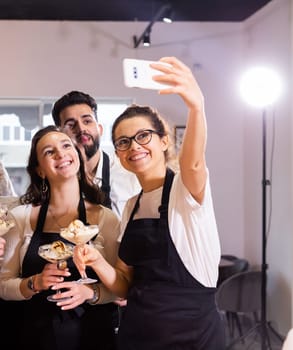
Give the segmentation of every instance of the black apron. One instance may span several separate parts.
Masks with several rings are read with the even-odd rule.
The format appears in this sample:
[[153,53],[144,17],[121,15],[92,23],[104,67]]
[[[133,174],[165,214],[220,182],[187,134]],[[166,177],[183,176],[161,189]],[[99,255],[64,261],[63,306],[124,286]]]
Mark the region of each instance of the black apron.
[[[20,345],[31,350],[82,350],[86,349],[97,350],[115,350],[115,336],[112,323],[114,306],[113,304],[98,305],[92,306],[85,303],[72,310],[62,311],[58,305],[54,302],[47,301],[46,297],[56,291],[48,290],[35,295],[29,300],[21,302],[23,307],[23,323],[21,328]],[[38,255],[38,247],[44,244],[51,243],[56,240],[60,240],[66,242],[58,233],[47,233],[43,232],[43,228],[49,203],[45,203],[40,210],[36,229],[33,235],[24,259],[22,269],[24,278],[35,274],[41,272],[44,266],[47,262]],[[80,278],[79,273],[74,264],[72,258],[66,261],[71,274],[66,280],[76,280]],[[82,196],[78,208],[80,220],[86,223],[86,213]],[[87,269],[88,276],[97,277],[91,269]]]
[[188,272],[176,250],[170,235],[168,223],[168,209],[169,195],[174,175],[175,174],[168,168],[163,189],[161,205],[159,209],[160,219],[132,219],[139,206],[139,197],[129,220],[120,246],[119,257],[127,264],[134,267],[134,275],[133,282],[127,297],[127,306],[120,325],[118,336],[118,350],[224,350],[224,330],[221,319],[215,304],[215,294],[216,288],[207,288],[200,283]]
[[[102,180],[101,178],[102,183],[101,188],[101,189],[104,194],[105,197],[102,204],[110,209],[112,209],[112,203],[110,195],[111,190],[110,181],[110,160],[108,154],[103,151],[102,153],[103,155]],[[116,333],[119,327],[120,321],[120,316],[123,312],[125,307],[121,307],[114,303],[113,304],[113,308],[115,309],[113,312],[113,325],[115,332]]]
[[110,193],[111,189],[110,184],[110,160],[108,154],[107,154],[104,152],[102,152],[103,156],[102,179],[101,180],[102,182],[101,189],[104,194],[105,198],[104,197],[103,205],[111,209],[111,204]]

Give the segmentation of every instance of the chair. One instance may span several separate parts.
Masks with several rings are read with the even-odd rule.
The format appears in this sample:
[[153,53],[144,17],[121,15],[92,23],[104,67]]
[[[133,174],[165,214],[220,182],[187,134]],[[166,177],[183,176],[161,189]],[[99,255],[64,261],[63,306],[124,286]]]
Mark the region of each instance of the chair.
[[[248,260],[240,258],[234,255],[223,254],[221,257],[221,261],[219,267],[219,276],[217,286],[218,288],[222,282],[233,275],[237,273],[247,271],[249,268],[249,264]],[[229,328],[229,333],[230,337],[234,337],[234,324],[236,324],[239,334],[243,334],[242,333],[241,325],[237,314],[232,312],[227,311],[225,313],[227,320]]]
[[219,270],[219,276],[218,280],[217,285],[218,286],[226,279],[234,274],[241,272],[246,271],[249,269],[249,264],[248,260],[232,255],[221,255],[222,260],[231,262],[231,264],[221,266],[221,264],[220,263]]
[[[219,276],[218,280],[217,287],[225,280],[231,276],[237,273],[247,271],[249,268],[249,264],[248,260],[241,258],[236,257],[238,256],[224,254],[226,255],[221,255],[221,262],[219,266]],[[237,313],[227,311],[225,314],[227,321],[229,329],[229,333],[230,337],[234,337],[234,324],[236,324],[239,334],[243,334],[242,333],[241,325]]]
[[[261,286],[262,276],[261,271],[246,271],[237,273],[226,279],[220,284],[216,293],[216,301],[219,310],[224,312],[228,315],[227,320],[231,328],[231,322],[235,321],[239,331],[239,338],[233,341],[232,340],[232,345],[240,340],[244,342],[246,336],[252,332],[259,323],[259,313],[261,310]],[[240,313],[249,316],[254,321],[254,325],[247,333],[243,335],[241,324],[239,316]],[[231,343],[228,347],[230,348]]]

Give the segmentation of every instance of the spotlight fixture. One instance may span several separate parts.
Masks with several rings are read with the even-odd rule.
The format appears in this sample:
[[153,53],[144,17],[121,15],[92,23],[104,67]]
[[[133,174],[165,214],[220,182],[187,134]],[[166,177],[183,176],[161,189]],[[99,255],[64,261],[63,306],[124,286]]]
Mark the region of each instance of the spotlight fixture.
[[150,41],[150,31],[146,33],[145,32],[143,39],[143,46],[148,47],[149,47],[151,42]]
[[172,23],[173,19],[173,11],[171,7],[165,11],[165,15],[163,17],[163,22],[168,23]]
[[172,22],[171,17],[172,8],[170,4],[166,4],[168,5],[163,5],[154,16],[139,38],[136,37],[138,36],[133,36],[134,46],[134,48],[137,48],[142,41],[144,46],[150,46],[150,34],[152,27],[156,21],[157,21],[163,18],[163,21],[167,23],[171,23]]

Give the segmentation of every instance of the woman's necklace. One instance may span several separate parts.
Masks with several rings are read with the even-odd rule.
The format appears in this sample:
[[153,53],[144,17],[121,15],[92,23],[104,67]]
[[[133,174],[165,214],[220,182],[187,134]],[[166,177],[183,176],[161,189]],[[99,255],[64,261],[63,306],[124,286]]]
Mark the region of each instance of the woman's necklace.
[[64,214],[61,215],[57,218],[54,214],[51,208],[49,206],[48,208],[49,212],[51,216],[56,223],[59,228],[63,228],[67,226],[68,226],[68,224],[76,218],[76,213],[73,217],[71,214],[71,218],[70,221],[68,220],[70,217],[69,215],[66,221],[66,224],[61,225],[60,222],[61,219],[65,217],[69,214],[69,213],[68,209]]

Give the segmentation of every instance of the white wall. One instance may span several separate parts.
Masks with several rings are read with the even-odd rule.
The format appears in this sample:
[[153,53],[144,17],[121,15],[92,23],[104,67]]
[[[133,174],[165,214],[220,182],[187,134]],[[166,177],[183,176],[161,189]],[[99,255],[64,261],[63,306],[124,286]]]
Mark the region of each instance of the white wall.
[[[208,125],[208,144],[207,155],[213,189],[215,207],[223,253],[229,253],[247,257],[255,264],[260,264],[261,250],[260,238],[261,232],[261,129],[259,113],[246,107],[238,92],[238,85],[241,73],[247,65],[256,61],[275,63],[285,77],[289,76],[289,51],[291,39],[289,14],[290,0],[275,0],[245,23],[218,23],[176,22],[171,25],[156,22],[152,31],[152,47],[133,49],[132,36],[141,34],[148,23],[134,22],[74,22],[0,21],[0,46],[1,50],[0,81],[0,97],[13,97],[60,96],[73,89],[79,89],[98,97],[134,97],[137,103],[150,104],[158,109],[168,118],[172,125],[186,123],[185,106],[177,96],[159,96],[153,91],[130,89],[123,86],[122,59],[126,57],[157,59],[162,56],[173,55],[183,60],[194,72],[201,86],[205,96]],[[291,326],[291,297],[292,263],[291,220],[292,206],[290,193],[292,188],[291,173],[291,153],[290,136],[291,132],[289,96],[283,98],[276,110],[278,119],[276,123],[276,150],[274,162],[273,207],[272,227],[268,247],[269,273],[269,299],[270,317],[284,335]]]
[[[291,1],[281,0],[276,1],[245,23],[244,66],[264,64],[278,70],[284,82],[284,93],[276,104],[266,110],[267,130],[267,179],[271,179],[271,186],[267,186],[267,213],[269,218],[270,210],[270,191],[272,191],[272,207],[270,231],[267,236],[268,289],[268,318],[278,323],[274,326],[283,332],[292,324],[292,231],[292,148],[291,144],[292,132],[292,110],[290,98],[291,94],[290,88],[291,64],[292,57],[291,52]],[[244,162],[245,214],[245,255],[257,262],[256,256],[261,257],[262,216],[260,210],[262,203],[261,192],[262,168],[262,111],[250,108],[246,108],[245,115]],[[270,159],[273,151],[272,178],[270,174]],[[272,151],[273,137],[273,129],[275,129],[274,148]],[[270,221],[268,217],[267,223],[269,226]]]
[[[185,124],[185,108],[179,97],[159,96],[154,91],[132,90],[124,87],[122,73],[122,58],[129,57],[156,59],[165,55],[176,55],[194,70],[205,94],[209,128],[208,156],[211,173],[220,234],[223,238],[223,250],[243,256],[243,206],[242,195],[243,187],[242,172],[241,141],[242,137],[241,110],[235,87],[238,72],[242,57],[242,24],[188,23],[175,23],[171,25],[156,23],[152,32],[153,47],[133,49],[132,36],[141,34],[147,23],[79,22],[55,22],[1,21],[0,32],[6,35],[0,38],[2,64],[0,68],[1,81],[0,88],[0,96],[59,96],[72,89],[80,89],[97,96],[114,96],[135,97],[137,103],[150,104],[156,107],[175,124]],[[228,174],[234,174],[232,180]],[[222,161],[227,159],[229,153],[229,161]]]

